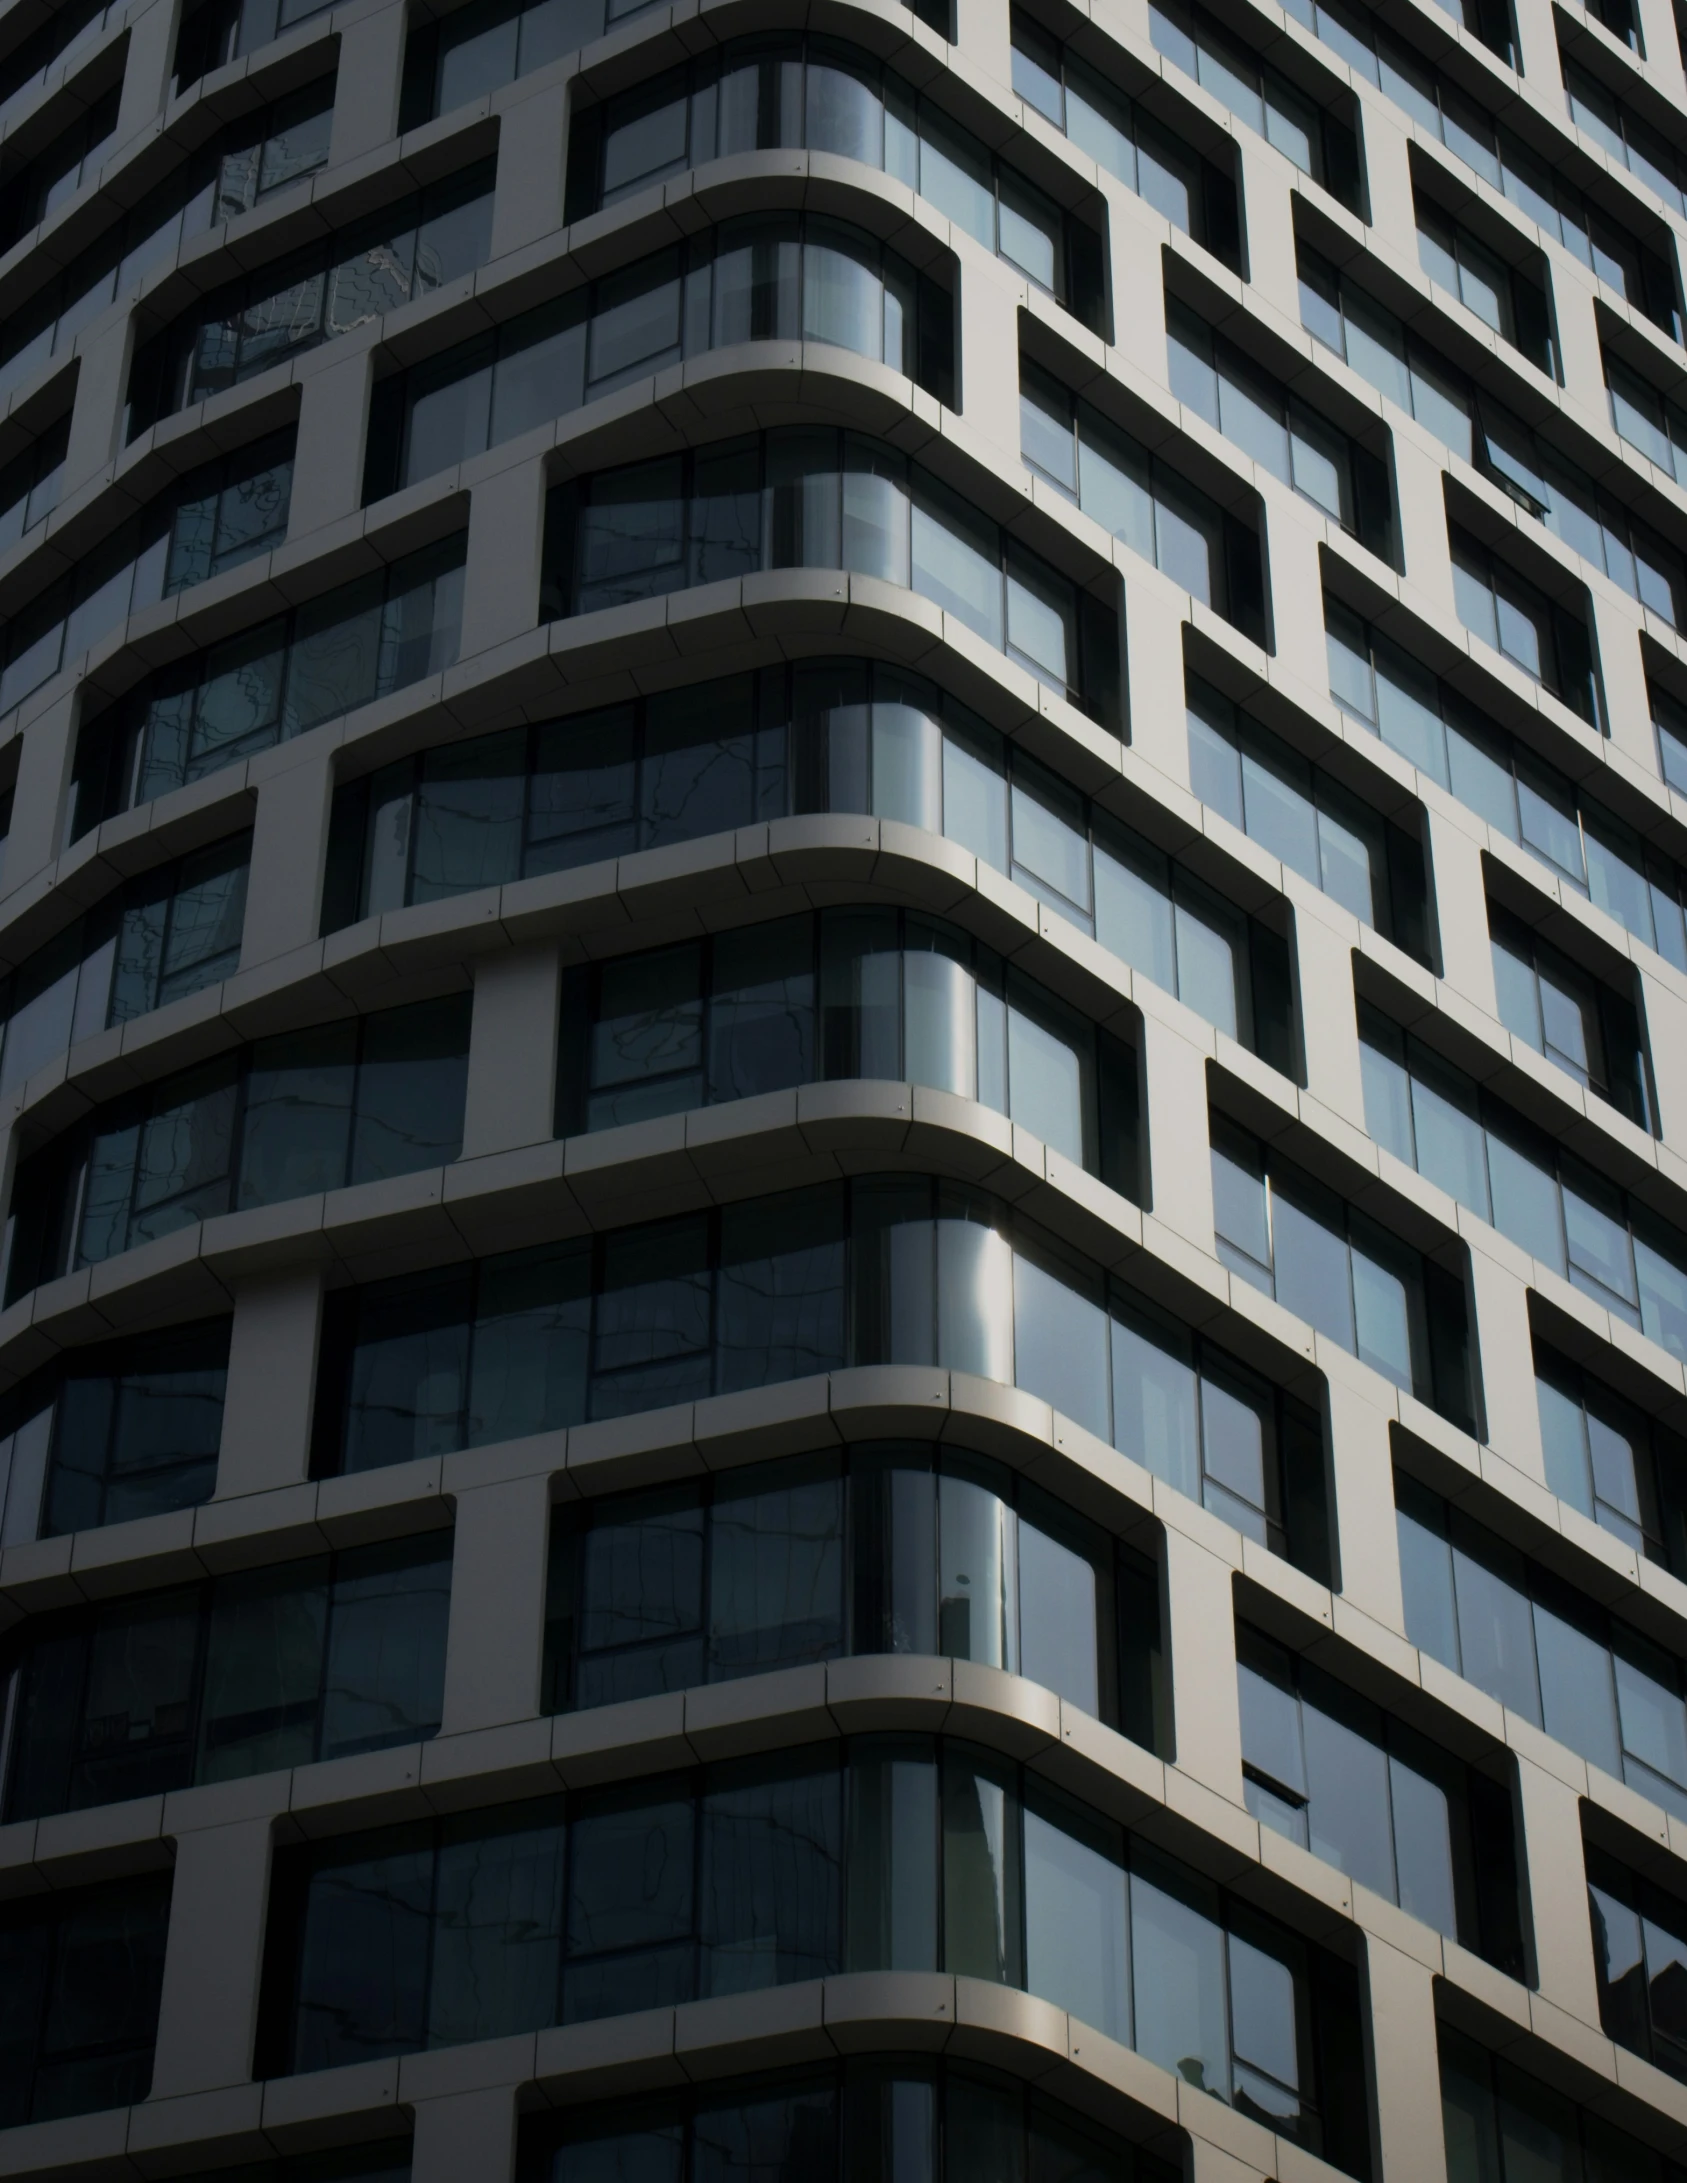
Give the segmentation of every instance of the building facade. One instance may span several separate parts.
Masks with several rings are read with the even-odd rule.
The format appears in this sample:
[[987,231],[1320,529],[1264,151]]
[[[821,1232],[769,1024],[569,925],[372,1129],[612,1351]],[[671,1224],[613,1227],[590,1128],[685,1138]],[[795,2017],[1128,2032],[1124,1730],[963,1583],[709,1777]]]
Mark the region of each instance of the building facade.
[[1683,2183],[1687,2141],[1687,21],[1665,1],[881,0],[10,0],[0,13],[0,1182],[0,2176],[446,2183],[975,2183]]

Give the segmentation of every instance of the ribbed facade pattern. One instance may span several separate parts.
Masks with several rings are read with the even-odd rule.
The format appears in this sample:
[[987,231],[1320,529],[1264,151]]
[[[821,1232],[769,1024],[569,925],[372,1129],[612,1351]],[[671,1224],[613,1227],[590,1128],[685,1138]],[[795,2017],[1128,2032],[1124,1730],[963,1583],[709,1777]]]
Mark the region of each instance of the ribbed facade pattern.
[[1687,13],[1660,0],[748,0],[4,0],[0,65],[0,2177],[498,2183],[1685,2183],[1687,2126]]

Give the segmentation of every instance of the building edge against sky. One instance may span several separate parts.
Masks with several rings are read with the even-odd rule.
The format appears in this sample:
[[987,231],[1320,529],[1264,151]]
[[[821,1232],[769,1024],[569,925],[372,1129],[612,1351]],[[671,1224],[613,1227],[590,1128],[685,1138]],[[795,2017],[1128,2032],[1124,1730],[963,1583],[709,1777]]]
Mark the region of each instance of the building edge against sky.
[[1687,2134],[1687,16],[1664,0],[1042,0],[529,0],[8,0],[0,37],[0,2175],[516,2183],[793,2177],[1150,2183],[1684,2183]]

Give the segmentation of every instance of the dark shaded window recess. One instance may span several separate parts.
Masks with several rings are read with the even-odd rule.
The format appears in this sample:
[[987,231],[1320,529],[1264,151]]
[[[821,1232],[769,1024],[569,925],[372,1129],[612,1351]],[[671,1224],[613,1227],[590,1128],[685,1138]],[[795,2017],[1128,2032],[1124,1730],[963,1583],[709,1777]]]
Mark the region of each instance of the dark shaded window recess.
[[629,383],[716,349],[757,339],[837,345],[902,372],[942,402],[954,402],[954,305],[951,260],[940,279],[921,271],[865,230],[838,219],[794,213],[745,216],[587,285],[375,385],[363,482],[365,503],[423,480]]
[[[1687,1576],[1687,1438],[1537,1333],[1534,1342],[1537,1403],[1549,1490],[1634,1551],[1679,1576]],[[1662,1393],[1658,1382],[1647,1380],[1643,1384]]]
[[[1678,483],[1687,482],[1687,407],[1654,384],[1650,374],[1658,369],[1658,360],[1611,322],[1601,324],[1603,362],[1613,425],[1619,436]],[[1620,354],[1613,345],[1618,339],[1625,342]]]
[[[1687,627],[1687,573],[1680,548],[1564,451],[1565,422],[1556,410],[1542,411],[1534,425],[1428,342],[1309,244],[1297,245],[1302,323],[1384,396],[1409,413],[1547,530],[1674,628]],[[1660,451],[1666,471],[1672,459],[1660,401],[1656,430],[1626,397],[1631,377],[1606,354],[1616,428],[1647,452]],[[1667,526],[1677,521],[1657,495],[1644,496]],[[1632,474],[1618,471],[1615,480],[1625,493],[1635,490]],[[1637,402],[1658,401],[1638,381]],[[1684,470],[1687,475],[1687,424],[1681,426]]]
[[837,1658],[871,1654],[943,1655],[1022,1675],[1165,1757],[1170,1755],[1170,1692],[1165,1678],[1157,1562],[994,1460],[926,1443],[868,1443],[558,1508],[553,1519],[547,1590],[544,1711],[581,1709]]
[[1563,1576],[1544,1567],[1469,1513],[1396,1471],[1397,1522],[1407,1631],[1412,1643],[1592,1765],[1679,1817],[1687,1816],[1687,1715],[1681,1661]]
[[1584,0],[1587,14],[1639,57],[1645,59],[1644,37],[1635,0]]
[[179,96],[204,76],[251,53],[305,21],[325,12],[333,0],[203,0],[203,4],[185,11],[179,24],[174,59],[175,90]]
[[59,503],[71,415],[67,409],[32,434],[23,449],[0,468],[0,553],[5,553],[46,519]]
[[106,819],[218,771],[455,664],[460,636],[466,532],[457,532],[153,674],[81,727],[74,764],[68,837],[72,842]]
[[108,1102],[20,1165],[14,1190],[6,1294],[8,1302],[40,1283],[218,1215],[446,1164],[461,1151],[471,997],[463,993],[260,1040]]
[[1666,784],[1687,794],[1687,702],[1667,689],[1649,672],[1648,693],[1651,714],[1657,737],[1661,772]]
[[[1542,2173],[1543,2160],[1555,2162],[1561,2174],[1600,2183],[1684,2183],[1687,2172],[1592,2109],[1578,2104],[1556,2084],[1483,2046],[1442,2020],[1437,2027],[1448,2183],[1530,2183]],[[1543,2051],[1542,2066],[1553,2066]]]
[[1455,1754],[1323,1669],[1244,1621],[1236,1630],[1246,1804],[1254,1818],[1516,1979],[1526,1974],[1509,1762],[1497,1755],[1483,1768]]
[[[1679,1359],[1687,1359],[1687,1237],[1658,1219],[1641,1200],[1577,1158],[1565,1145],[1362,998],[1359,1005],[1360,1050],[1368,1129],[1374,1139],[1543,1264]],[[1574,1127],[1574,1110],[1566,1111],[1565,1124]]]
[[[1369,10],[1344,0],[1287,0],[1286,12],[1393,99],[1415,110],[1401,88],[1426,73],[1422,59],[1392,39]],[[1516,37],[1509,0],[1432,0],[1455,27],[1466,29],[1508,66],[1516,66]]]
[[225,1318],[78,1350],[19,1384],[0,1402],[0,1547],[199,1505],[214,1491],[226,1381],[230,1321]]
[[894,2178],[894,2183],[1014,2183],[1084,2178],[1084,2183],[1179,2183],[1180,2169],[1004,2074],[902,2053],[715,2086],[694,2095],[667,2094],[586,2106],[565,2118],[533,2116],[522,2122],[516,2183],[571,2183],[594,2175],[636,2176],[648,2183],[722,2183],[736,2175],[811,2177],[814,2183],[836,2183],[836,2178]]
[[1687,1904],[1676,1891],[1590,1841],[1584,1844],[1594,1959],[1602,2028],[1613,2041],[1679,2080],[1687,2081]]
[[120,80],[111,85],[57,132],[51,144],[20,165],[0,165],[0,254],[5,252],[75,194],[99,172],[101,148],[108,143],[116,126],[121,90]]
[[1293,391],[1258,358],[1259,341],[1251,335],[1248,353],[1186,303],[1167,295],[1167,326],[1171,392],[1251,459],[1319,509],[1367,549],[1397,568],[1400,555],[1391,471],[1391,444],[1387,430],[1371,422],[1361,427],[1362,439],[1332,421],[1329,412],[1346,405],[1302,368],[1317,402]]
[[1458,519],[1460,512],[1503,539],[1504,525],[1453,489],[1447,489],[1448,531],[1456,609],[1465,628],[1563,703],[1601,735],[1609,731],[1593,635],[1591,606],[1584,586],[1566,576],[1544,556],[1532,561],[1542,582],[1523,571],[1515,560],[1517,541],[1491,542]]
[[449,1531],[256,1569],[56,1615],[34,1616],[0,1648],[0,1774],[7,1822],[29,1819],[421,1741],[439,1728],[451,1570]]
[[1113,819],[985,721],[926,681],[887,664],[823,659],[731,678],[452,746],[399,762],[336,791],[322,926],[330,932],[369,915],[812,810],[866,812],[946,835],[1297,1081],[1301,1065],[1286,934],[1243,912],[1185,865]]
[[76,555],[74,569],[9,616],[0,630],[0,713],[4,713],[97,643],[132,614],[275,548],[285,537],[290,506],[296,431],[292,427],[188,473],[112,533]]
[[1088,401],[1078,399],[1057,376],[1022,353],[1020,364],[1021,454],[1031,467],[1113,535],[1257,644],[1269,644],[1261,512],[1256,495],[1220,472],[1229,506],[1190,480],[1186,474]]
[[66,0],[11,48],[0,63],[0,120],[5,120],[8,110],[41,87],[50,73],[71,53],[95,42],[104,32],[110,20],[122,12],[122,0]]
[[[861,49],[829,38],[795,36],[734,40],[712,54],[603,101],[575,103],[568,137],[567,218],[571,223],[684,171],[730,155],[786,148],[826,152],[877,168],[925,198],[937,212],[1042,288],[1094,332],[1108,333],[1105,208],[1061,163],[1048,160],[1042,185],[1008,164],[895,72]],[[1049,190],[1064,190],[1083,200],[1083,210],[1056,200]]]
[[0,981],[0,1097],[12,1091],[78,1041],[186,996],[231,974],[240,954],[252,837],[246,832],[131,880],[67,927]]
[[1431,282],[1462,303],[1519,355],[1551,380],[1561,376],[1546,267],[1542,252],[1525,244],[1498,220],[1483,220],[1474,203],[1452,208],[1430,192],[1420,172],[1414,169],[1414,197],[1420,266]]
[[[1191,783],[1195,795],[1305,879],[1428,968],[1437,967],[1421,810],[1407,805],[1410,825],[1384,817],[1360,795],[1193,671],[1185,671]],[[1329,755],[1352,766],[1339,744]]]
[[880,1080],[928,1086],[990,1107],[1138,1204],[1145,1198],[1136,1043],[1106,1031],[962,929],[916,910],[841,908],[773,921],[564,973],[556,1134],[569,1135],[829,1080]]
[[[1687,215],[1687,165],[1679,149],[1680,121],[1673,119],[1664,129],[1657,126],[1565,46],[1564,29],[1555,12],[1564,85],[1573,122],[1645,188],[1651,190],[1674,216]],[[1584,55],[1602,69],[1611,66],[1594,41],[1583,37],[1575,41]],[[1626,0],[1614,0],[1619,9]]]
[[[1683,911],[1687,880],[1682,866],[1560,769],[1500,727],[1468,697],[1326,590],[1324,603],[1332,695],[1340,706],[1507,839],[1528,851],[1556,877],[1678,968],[1687,970],[1687,932]],[[1656,825],[1656,808],[1636,802],[1650,816],[1643,824]]]
[[1431,1256],[1289,1161],[1279,1151],[1215,1110],[1210,1117],[1218,1256],[1227,1267],[1406,1392],[1420,1398],[1461,1431],[1477,1433],[1479,1372],[1467,1292],[1466,1253],[1462,1245],[1438,1241]]
[[1264,137],[1302,172],[1331,192],[1350,212],[1366,215],[1366,193],[1359,145],[1357,101],[1321,71],[1309,67],[1295,45],[1279,42],[1278,55],[1299,64],[1299,80],[1291,78],[1195,0],[1150,0],[1149,19],[1152,44],[1251,130]]
[[999,1757],[949,1738],[862,1738],[583,1792],[276,1853],[256,2076],[305,2071],[861,1970],[947,1971],[1031,1992],[1361,2179],[1370,2173],[1358,1986],[1353,1967]]
[[1127,60],[1122,48],[1073,12],[1061,11],[1061,36],[1054,35],[1055,9],[1047,6],[1038,19],[1017,5],[1011,11],[1013,89],[1078,148],[1178,229],[1239,275],[1243,270],[1243,232],[1234,148],[1144,70],[1133,94],[1109,74]]
[[1121,730],[1121,641],[1117,574],[1076,550],[1087,571],[1081,580],[1057,568],[983,513],[976,502],[884,442],[850,430],[791,426],[655,458],[554,486],[547,496],[540,619],[582,614],[769,570],[792,568],[842,569],[916,591],[1116,735]]
[[5,1995],[7,2038],[0,2052],[0,2127],[13,2127],[131,2105],[146,2098],[151,2084],[171,1894],[171,1878],[164,1874],[37,1896],[0,1908],[0,1994]]
[[1323,1433],[1319,1415],[984,1192],[914,1175],[858,1178],[333,1293],[326,1302],[313,1455],[317,1475],[355,1472],[860,1365],[890,1363],[970,1371],[1038,1396],[1325,1584],[1330,1580]]
[[18,384],[53,356],[67,354],[79,330],[182,246],[220,222],[235,218],[327,163],[335,78],[329,74],[220,129],[102,232],[9,317],[0,342],[0,392]]
[[[1519,894],[1515,910],[1488,895],[1488,913],[1500,1021],[1518,1038],[1646,1132],[1660,1134],[1638,985],[1630,966],[1605,959],[1597,970],[1554,945],[1540,929],[1541,904]],[[1558,919],[1568,935],[1575,927]]]
[[333,234],[214,291],[136,348],[128,385],[125,438],[131,441],[158,421],[437,290],[484,263],[490,248],[495,160],[485,159],[457,171]]

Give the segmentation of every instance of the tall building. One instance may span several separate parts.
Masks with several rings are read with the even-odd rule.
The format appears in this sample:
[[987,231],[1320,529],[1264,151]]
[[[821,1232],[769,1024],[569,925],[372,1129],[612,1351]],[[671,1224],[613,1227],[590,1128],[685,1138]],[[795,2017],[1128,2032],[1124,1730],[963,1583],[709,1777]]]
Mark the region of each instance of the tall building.
[[0,2178],[332,2183],[1687,2183],[1687,12],[1653,0],[490,0],[6,0],[0,11],[0,1183]]

